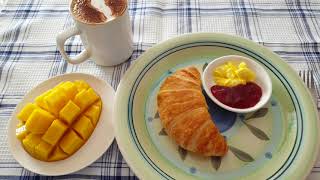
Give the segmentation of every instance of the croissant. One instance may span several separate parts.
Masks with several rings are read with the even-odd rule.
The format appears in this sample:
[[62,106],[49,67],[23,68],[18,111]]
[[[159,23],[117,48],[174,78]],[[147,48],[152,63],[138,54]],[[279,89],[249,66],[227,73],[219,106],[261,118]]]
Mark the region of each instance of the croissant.
[[204,95],[202,94],[200,74],[198,70],[194,67],[189,67],[179,70],[171,75],[163,82],[157,95],[157,102],[158,110],[162,125],[169,136],[175,140],[178,145],[187,150],[207,156],[224,156],[228,150],[227,144],[224,138],[220,133],[218,129],[213,122],[209,113],[208,110]]

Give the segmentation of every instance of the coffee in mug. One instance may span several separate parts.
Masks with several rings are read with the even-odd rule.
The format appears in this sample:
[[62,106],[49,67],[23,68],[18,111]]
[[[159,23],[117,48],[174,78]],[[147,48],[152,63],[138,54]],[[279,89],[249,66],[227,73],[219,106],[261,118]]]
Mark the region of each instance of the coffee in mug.
[[[57,35],[57,47],[64,59],[66,59],[69,63],[76,64],[80,63],[90,58],[97,64],[104,66],[113,66],[122,63],[130,57],[133,51],[133,47],[131,26],[128,11],[128,4],[127,0],[72,0],[70,6],[70,12],[75,22],[75,26]],[[67,39],[75,35],[79,35],[85,48],[80,54],[73,57],[69,57],[64,50],[64,44]]]
[[126,0],[73,0],[72,3],[72,12],[77,19],[85,23],[101,23],[112,20],[113,19],[123,14],[127,7],[127,3]]

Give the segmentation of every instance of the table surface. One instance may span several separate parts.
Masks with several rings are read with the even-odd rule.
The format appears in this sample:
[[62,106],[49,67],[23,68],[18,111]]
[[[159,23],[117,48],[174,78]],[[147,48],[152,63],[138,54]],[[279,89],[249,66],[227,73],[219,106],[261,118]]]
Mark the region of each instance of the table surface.
[[[18,164],[9,152],[7,141],[7,125],[10,117],[16,105],[30,89],[48,78],[65,73],[76,72],[82,72],[92,74],[105,80],[116,89],[121,78],[132,62],[147,49],[159,42],[181,34],[195,32],[221,32],[245,37],[265,46],[279,55],[286,61],[298,72],[313,71],[313,77],[308,76],[309,80],[314,79],[316,86],[315,90],[319,95],[320,75],[320,0],[312,0],[215,0],[130,0],[129,9],[134,37],[134,51],[132,57],[123,64],[113,67],[103,67],[95,65],[91,60],[79,65],[72,65],[65,62],[56,48],[55,39],[57,33],[74,25],[68,10],[68,0],[7,0],[0,0],[0,6],[2,10],[0,14],[0,174],[1,178],[33,178],[38,175],[26,170]],[[112,146],[95,162],[86,168],[77,172],[59,178],[81,178],[136,179],[120,153],[117,145],[114,141]],[[83,48],[80,38],[75,36],[67,41],[66,51],[70,55],[77,55]],[[308,179],[320,179],[320,160],[313,169]]]

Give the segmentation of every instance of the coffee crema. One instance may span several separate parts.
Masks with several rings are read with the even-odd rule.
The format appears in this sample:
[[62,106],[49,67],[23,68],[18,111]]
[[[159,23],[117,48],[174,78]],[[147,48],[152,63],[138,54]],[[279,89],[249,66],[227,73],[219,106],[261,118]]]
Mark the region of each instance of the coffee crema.
[[122,15],[125,11],[127,7],[127,0],[73,0],[72,3],[72,12],[75,17],[79,20],[85,23],[99,23],[106,22],[115,18]]

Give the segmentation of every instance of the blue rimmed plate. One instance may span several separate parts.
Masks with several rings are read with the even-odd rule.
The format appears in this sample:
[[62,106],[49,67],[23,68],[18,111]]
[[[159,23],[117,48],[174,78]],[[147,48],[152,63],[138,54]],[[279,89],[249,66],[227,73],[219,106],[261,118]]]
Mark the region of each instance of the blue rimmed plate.
[[[278,56],[267,49],[251,41],[238,37],[223,34],[207,33],[197,33],[184,35],[164,42],[151,48],[140,57],[135,64],[131,66],[121,81],[116,94],[116,102],[114,110],[115,120],[115,130],[117,142],[124,157],[137,176],[143,179],[159,178],[168,179],[191,179],[195,178],[204,179],[275,179],[285,177],[289,179],[301,179],[307,176],[316,160],[319,144],[318,119],[314,104],[306,88],[295,72]],[[207,99],[210,113],[218,127],[227,140],[229,151],[223,158],[215,157],[205,157],[186,151],[175,144],[173,140],[168,137],[162,128],[156,106],[156,96],[160,85],[166,77],[178,69],[189,66],[196,66],[201,73],[209,61],[225,55],[241,55],[253,59],[264,67],[268,72],[272,80],[273,90],[271,100],[262,108],[254,113],[246,114],[237,114],[222,109]]]

